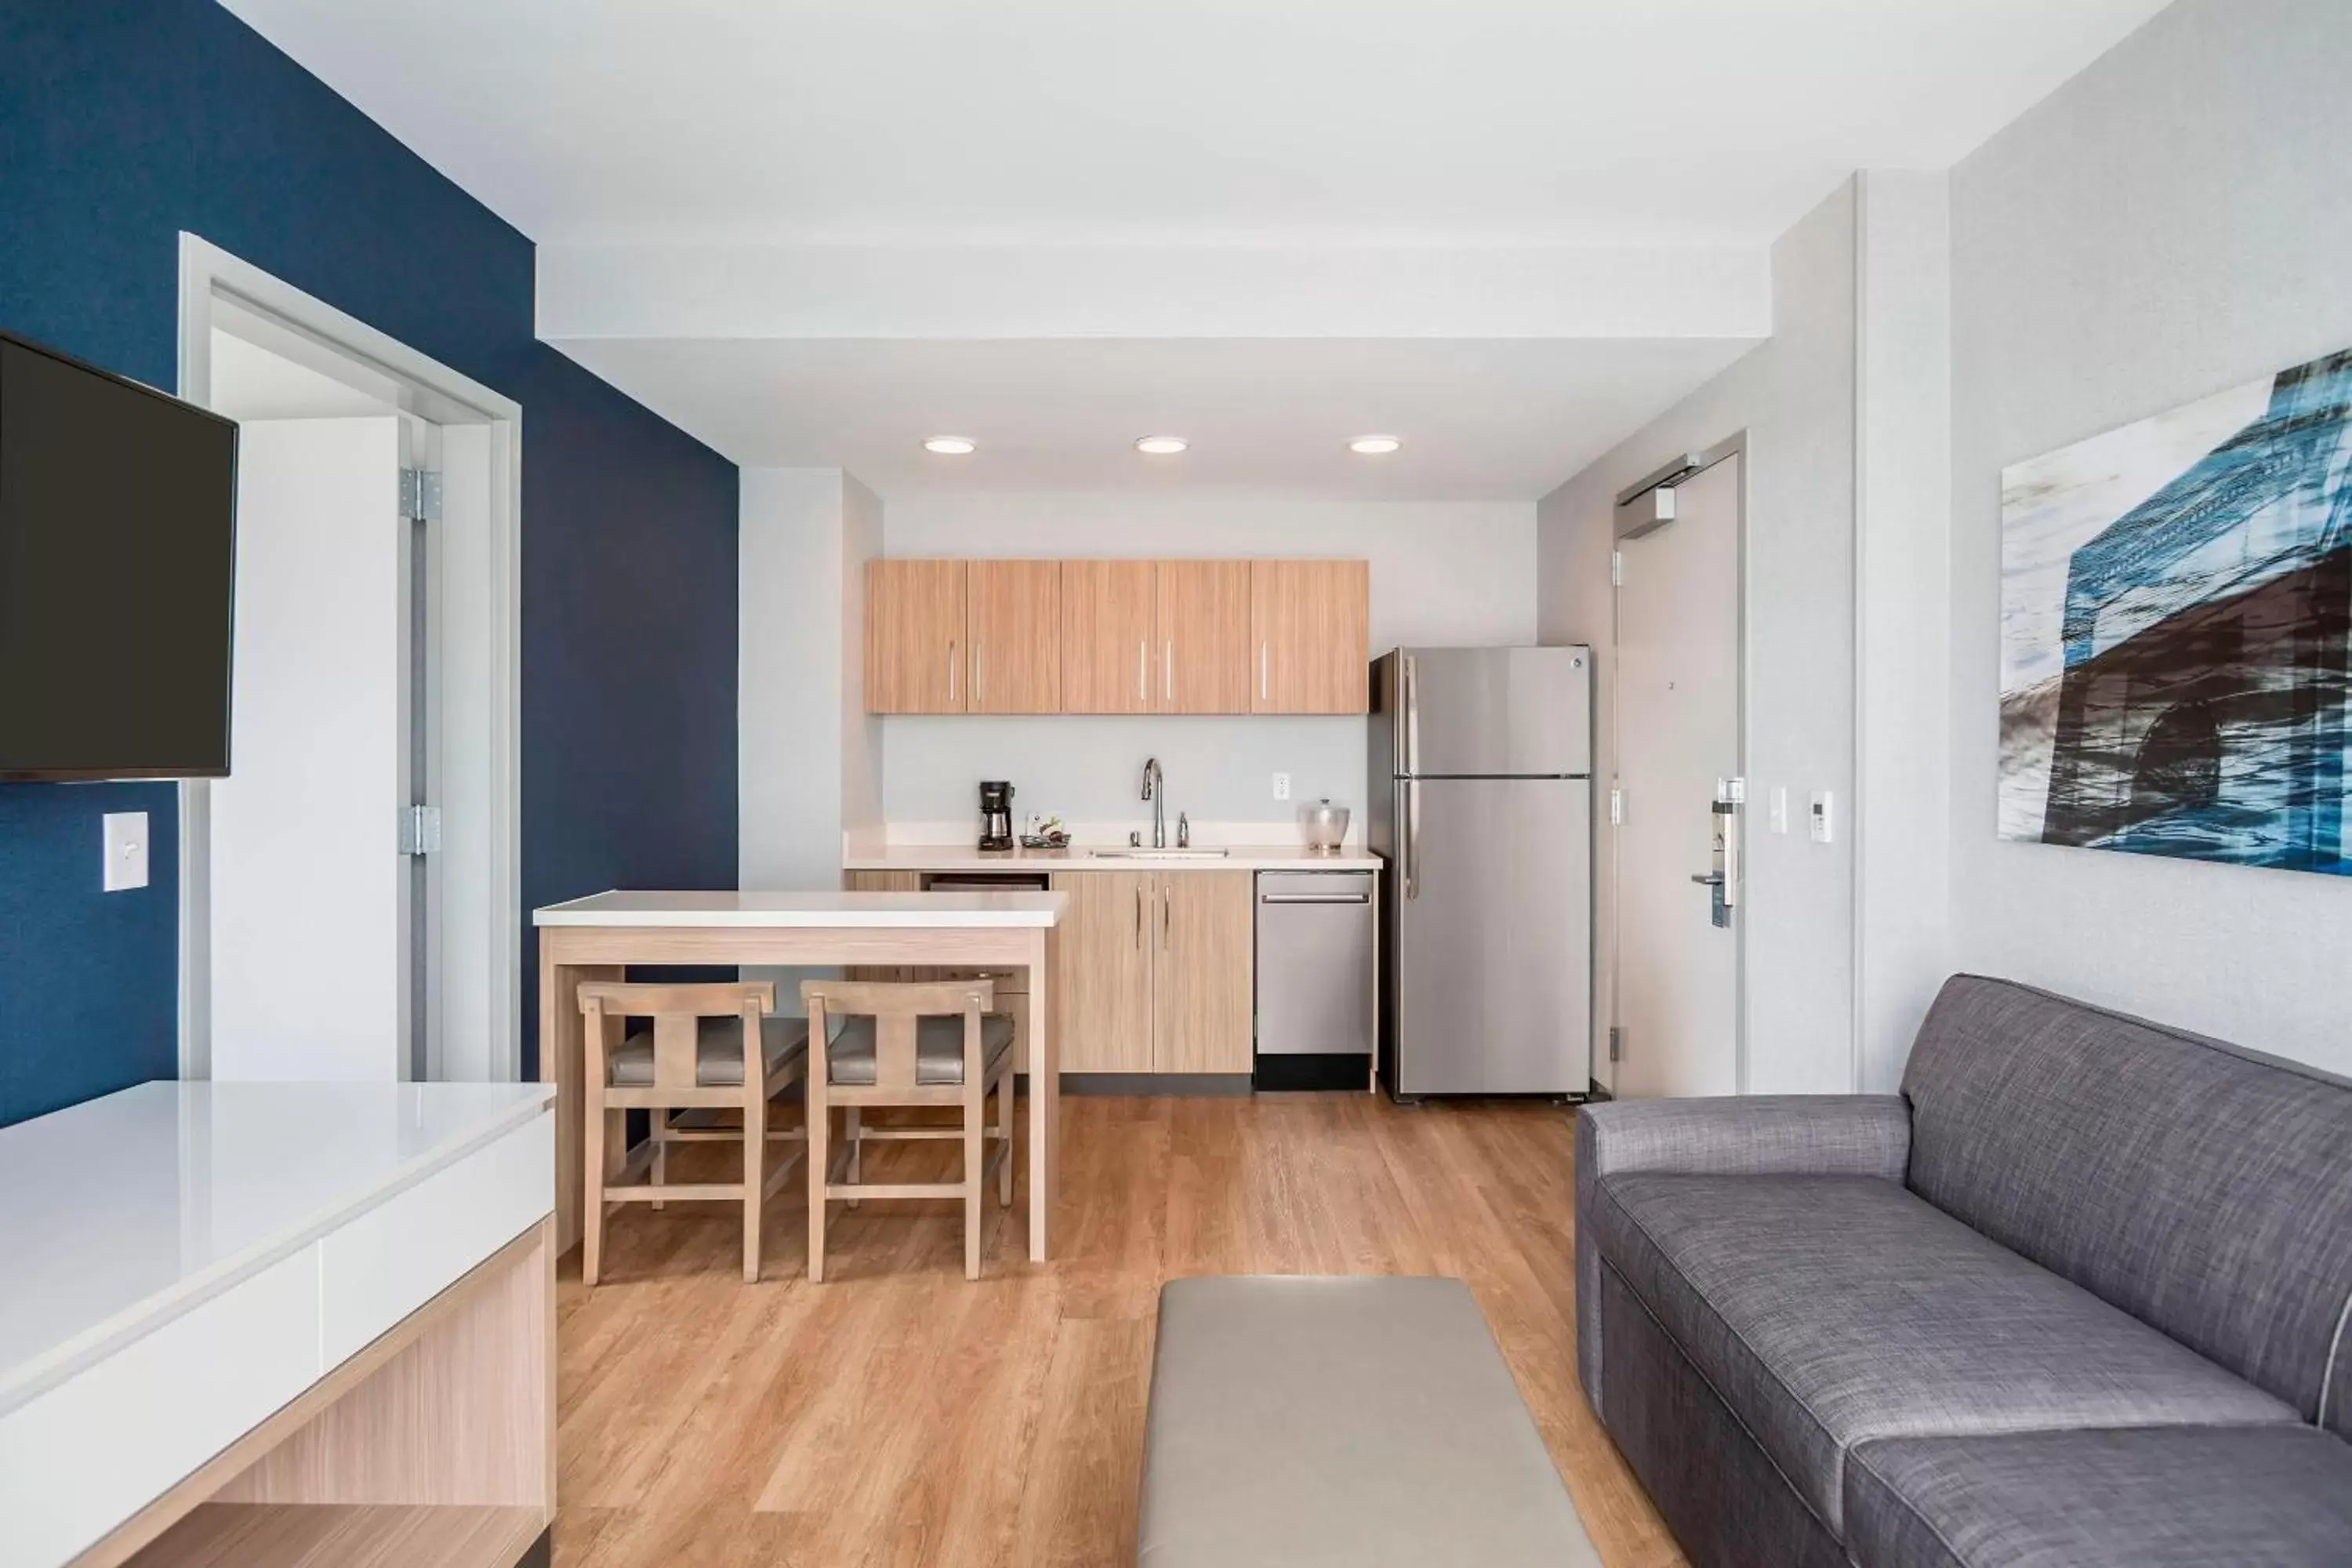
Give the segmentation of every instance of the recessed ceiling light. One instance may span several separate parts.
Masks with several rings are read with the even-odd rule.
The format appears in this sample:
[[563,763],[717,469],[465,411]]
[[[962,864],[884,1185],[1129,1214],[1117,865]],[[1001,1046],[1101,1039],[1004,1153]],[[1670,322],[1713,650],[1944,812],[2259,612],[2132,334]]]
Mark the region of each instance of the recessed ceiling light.
[[1149,436],[1139,439],[1134,443],[1137,450],[1149,455],[1173,455],[1185,451],[1189,444],[1185,438],[1171,436]]
[[961,456],[976,452],[977,442],[968,437],[949,436],[929,437],[923,442],[924,448],[933,454]]
[[1350,451],[1363,455],[1383,455],[1396,452],[1402,446],[1401,438],[1388,435],[1366,435],[1352,439],[1347,443]]

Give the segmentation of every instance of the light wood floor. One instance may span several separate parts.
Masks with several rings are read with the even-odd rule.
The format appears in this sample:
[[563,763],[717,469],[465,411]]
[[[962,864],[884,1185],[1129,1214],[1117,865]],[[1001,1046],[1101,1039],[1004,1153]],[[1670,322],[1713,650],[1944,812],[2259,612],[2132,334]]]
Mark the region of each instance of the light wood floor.
[[[1219,1100],[1065,1098],[1063,1194],[1054,1263],[1027,1264],[1020,1211],[992,1208],[983,1280],[962,1279],[959,1205],[876,1203],[835,1216],[824,1285],[802,1279],[806,1210],[796,1196],[772,1206],[765,1281],[740,1283],[739,1211],[732,1205],[627,1206],[610,1223],[605,1282],[583,1291],[575,1255],[565,1262],[560,1300],[560,1501],[554,1555],[567,1568],[659,1564],[1119,1566],[1129,1564],[1157,1290],[1171,1276],[1259,1271],[1458,1275],[1472,1285],[1606,1563],[1644,1568],[1683,1561],[1578,1393],[1573,1370],[1572,1113],[1553,1107],[1430,1105],[1409,1110],[1356,1094]],[[867,1176],[944,1175],[945,1147],[906,1143],[868,1149]],[[674,1180],[696,1167],[674,1155]]]

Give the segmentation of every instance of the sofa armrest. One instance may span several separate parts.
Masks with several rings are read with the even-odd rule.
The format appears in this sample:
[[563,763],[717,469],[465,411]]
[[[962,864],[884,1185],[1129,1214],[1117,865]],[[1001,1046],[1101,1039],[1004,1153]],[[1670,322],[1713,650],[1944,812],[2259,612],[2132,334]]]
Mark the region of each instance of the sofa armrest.
[[1790,1174],[1864,1175],[1902,1183],[1906,1173],[1910,1137],[1908,1104],[1901,1096],[1756,1096],[1672,1100],[1612,1101],[1581,1107],[1577,1115],[1575,1188],[1579,1379],[1594,1410],[1602,1415],[1603,1359],[1601,1324],[1601,1264],[1590,1221],[1597,1190],[1604,1177],[1633,1172],[1738,1175]]
[[1899,1096],[1799,1096],[1792,1095],[1606,1102],[1584,1107],[1578,1112],[1577,1172],[1581,1180],[1635,1171],[1699,1174],[1811,1174],[1872,1175],[1900,1183],[1906,1173],[1910,1129],[1908,1104]]

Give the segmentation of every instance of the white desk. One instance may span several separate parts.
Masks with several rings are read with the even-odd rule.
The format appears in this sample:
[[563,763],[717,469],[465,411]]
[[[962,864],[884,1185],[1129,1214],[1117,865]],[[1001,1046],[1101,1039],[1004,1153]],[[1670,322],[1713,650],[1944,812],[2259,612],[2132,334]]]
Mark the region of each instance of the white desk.
[[[154,1560],[169,1560],[170,1529],[213,1499],[247,1502],[246,1521],[307,1504],[472,1504],[492,1563],[517,1532],[526,1548],[552,1517],[552,1130],[544,1086],[152,1083],[0,1131],[0,1257],[7,1259],[0,1321],[0,1566],[119,1561],[160,1535]],[[372,1373],[431,1374],[436,1321],[478,1335],[491,1310],[522,1331],[488,1353],[527,1394],[503,1458],[471,1453],[443,1433],[379,1427],[361,1445],[308,1420],[346,1395],[365,1401]],[[308,1448],[310,1487],[271,1468],[278,1447]],[[277,1561],[257,1537],[238,1552],[247,1562]],[[397,1480],[373,1465],[399,1447]],[[448,1449],[443,1475],[418,1455]]]
[[[559,1243],[567,1249],[577,1241],[584,1188],[582,1170],[583,1037],[576,989],[583,981],[620,978],[626,966],[700,965],[1024,967],[1029,971],[1028,1241],[1032,1260],[1045,1260],[1054,1194],[1059,1090],[1055,1041],[1049,1023],[1048,936],[1067,906],[1067,894],[1046,892],[967,893],[612,891],[540,909],[532,916],[540,930],[541,1079],[557,1085]],[[618,1160],[622,1139],[607,1139],[608,1157]]]

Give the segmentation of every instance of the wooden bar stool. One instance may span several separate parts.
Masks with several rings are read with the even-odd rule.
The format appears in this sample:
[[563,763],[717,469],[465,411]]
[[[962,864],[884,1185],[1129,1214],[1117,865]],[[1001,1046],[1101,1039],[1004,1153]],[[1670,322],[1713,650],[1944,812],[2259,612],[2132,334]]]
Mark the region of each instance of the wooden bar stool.
[[[806,1119],[810,1200],[808,1278],[823,1280],[827,1205],[831,1199],[961,1197],[965,1207],[965,1270],[968,1280],[980,1277],[981,1208],[989,1166],[996,1167],[1000,1205],[1012,1203],[1014,1020],[992,1012],[993,983],[981,979],[924,983],[803,981],[801,991],[809,1013],[810,1068]],[[863,1182],[859,1148],[865,1141],[961,1139],[964,1177],[961,1182],[877,1184]],[[960,1107],[960,1126],[873,1127],[861,1115],[868,1109]],[[838,1106],[849,1120],[838,1171],[829,1152],[831,1110]],[[999,1098],[997,1126],[987,1128],[985,1099],[992,1089]],[[828,1040],[829,1018],[845,1018],[840,1036]],[[993,1155],[982,1157],[988,1138],[999,1142]]]
[[[743,1270],[747,1283],[760,1278],[761,1204],[788,1180],[806,1149],[798,1147],[772,1172],[763,1169],[769,1142],[803,1142],[805,1131],[768,1127],[769,1101],[805,1071],[807,1028],[802,1020],[775,1017],[773,983],[646,984],[595,982],[577,988],[585,1026],[583,1279],[590,1287],[598,1281],[606,1205],[613,1202],[650,1202],[658,1209],[667,1199],[740,1201],[743,1205]],[[667,1181],[667,1147],[671,1143],[739,1141],[744,1149],[741,1183],[670,1184]],[[617,1139],[623,1111],[645,1109],[653,1115],[650,1181],[612,1185],[606,1168],[608,1137]],[[740,1126],[676,1126],[669,1119],[679,1110],[740,1110]],[[618,1035],[624,1019],[651,1019],[652,1027]]]

